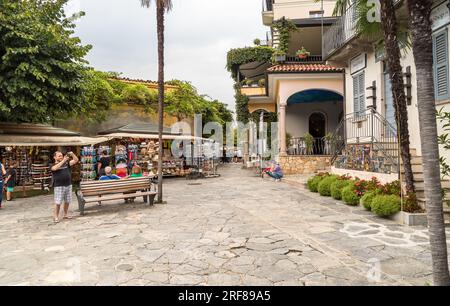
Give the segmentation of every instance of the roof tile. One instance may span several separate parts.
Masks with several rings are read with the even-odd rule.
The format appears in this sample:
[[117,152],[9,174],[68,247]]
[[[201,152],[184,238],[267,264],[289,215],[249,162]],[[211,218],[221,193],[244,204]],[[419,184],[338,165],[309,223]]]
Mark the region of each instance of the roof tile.
[[341,68],[339,68],[324,64],[280,64],[270,67],[268,70],[269,74],[271,72],[341,72],[344,70]]

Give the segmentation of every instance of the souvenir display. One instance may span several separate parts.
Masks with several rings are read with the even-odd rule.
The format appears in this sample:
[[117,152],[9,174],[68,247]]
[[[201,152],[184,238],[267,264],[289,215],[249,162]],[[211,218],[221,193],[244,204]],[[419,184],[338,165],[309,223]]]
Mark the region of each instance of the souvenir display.
[[81,167],[81,180],[84,181],[95,180],[97,176],[96,168],[97,160],[96,149],[93,147],[83,147],[81,151],[81,157],[80,161]]

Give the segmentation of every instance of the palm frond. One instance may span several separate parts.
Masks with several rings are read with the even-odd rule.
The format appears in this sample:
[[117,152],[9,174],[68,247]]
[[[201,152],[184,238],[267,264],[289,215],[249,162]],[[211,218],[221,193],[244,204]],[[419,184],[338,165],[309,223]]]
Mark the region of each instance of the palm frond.
[[150,7],[152,2],[154,2],[158,1],[164,8],[167,12],[171,11],[173,6],[173,4],[172,0],[141,0],[141,6],[148,8]]

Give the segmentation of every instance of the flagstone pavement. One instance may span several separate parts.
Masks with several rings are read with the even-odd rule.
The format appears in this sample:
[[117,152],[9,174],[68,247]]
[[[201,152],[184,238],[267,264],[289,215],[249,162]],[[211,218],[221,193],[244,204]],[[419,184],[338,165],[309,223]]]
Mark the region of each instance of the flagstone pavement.
[[[166,204],[148,207],[138,201],[134,204],[113,203],[90,207],[83,218],[73,211],[75,219],[55,224],[51,221],[52,196],[42,196],[29,199],[18,199],[7,204],[0,212],[0,285],[426,285],[431,284],[431,259],[426,228],[418,227],[410,228],[398,225],[389,220],[378,218],[360,208],[349,207],[339,202],[310,193],[302,187],[260,179],[253,172],[241,169],[239,165],[228,165],[220,168],[221,178],[192,181],[181,179],[166,180],[164,187]],[[78,208],[74,200],[72,210]]]

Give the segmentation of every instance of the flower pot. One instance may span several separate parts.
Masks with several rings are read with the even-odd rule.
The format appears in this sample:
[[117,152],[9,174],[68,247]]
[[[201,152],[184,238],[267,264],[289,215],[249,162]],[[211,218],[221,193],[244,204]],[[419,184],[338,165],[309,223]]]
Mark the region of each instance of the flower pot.
[[307,59],[308,57],[308,55],[306,54],[299,54],[298,57],[300,59]]

